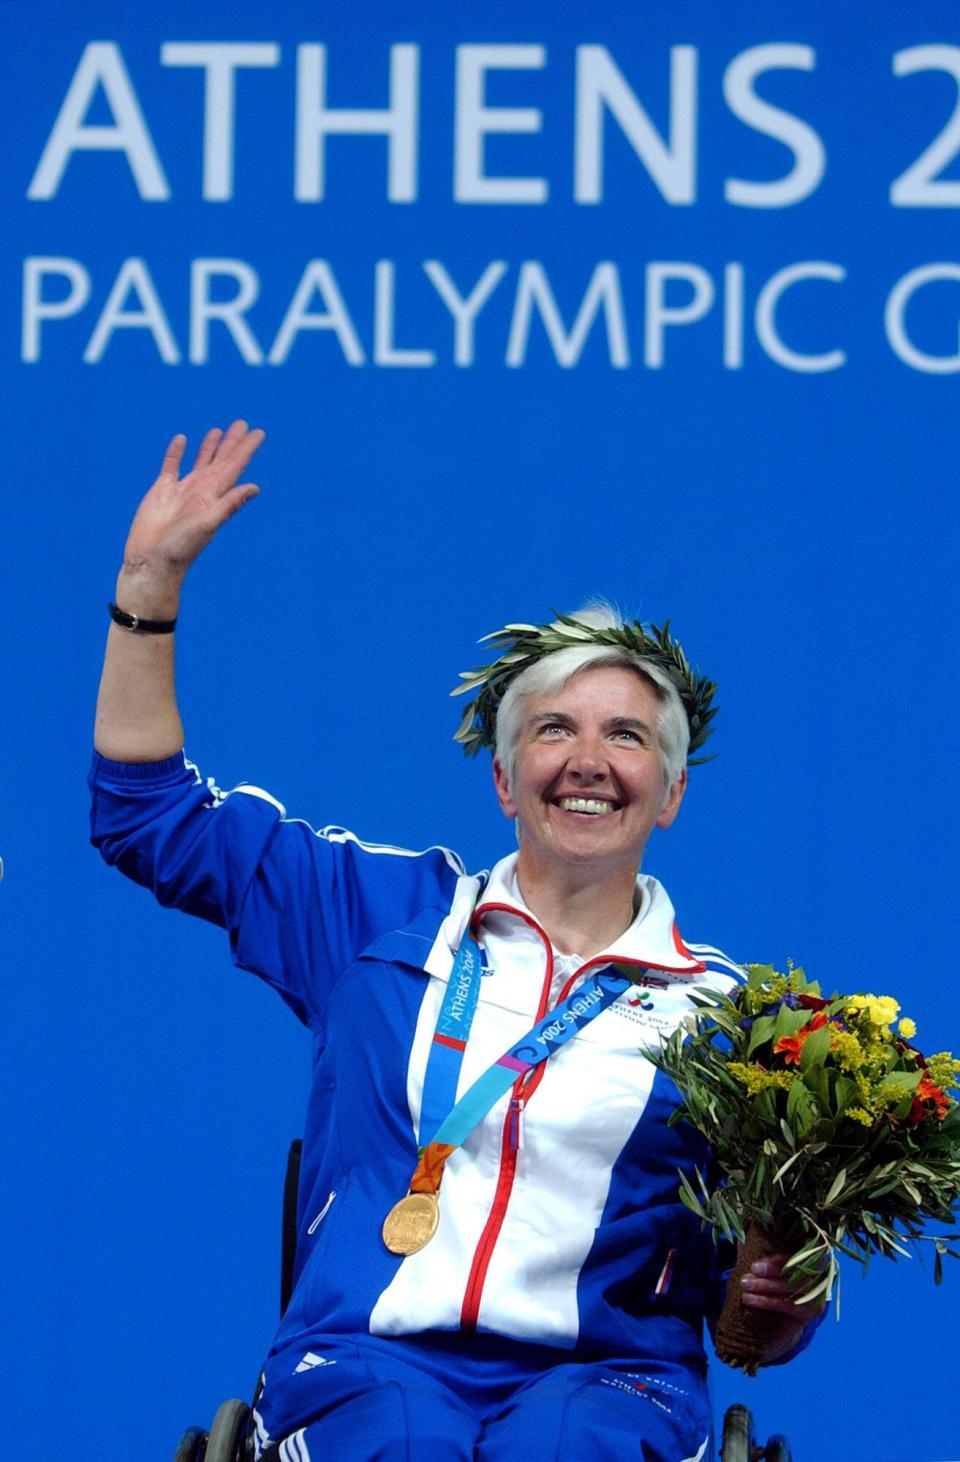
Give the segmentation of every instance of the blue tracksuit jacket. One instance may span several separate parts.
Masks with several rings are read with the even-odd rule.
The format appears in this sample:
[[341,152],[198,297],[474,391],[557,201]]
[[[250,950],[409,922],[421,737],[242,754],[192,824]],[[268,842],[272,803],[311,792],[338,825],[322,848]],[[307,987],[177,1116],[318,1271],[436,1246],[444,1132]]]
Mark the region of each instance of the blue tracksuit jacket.
[[714,1246],[679,1200],[677,1171],[705,1165],[709,1154],[693,1128],[666,1126],[677,1092],[643,1056],[643,1046],[673,1029],[690,1007],[692,984],[730,985],[740,971],[718,950],[682,942],[663,887],[645,875],[638,879],[639,914],[632,927],[591,966],[616,958],[644,966],[647,984],[630,990],[547,1063],[519,1123],[505,1096],[446,1166],[438,1237],[407,1259],[390,1253],[380,1240],[383,1217],[407,1188],[416,1163],[419,1105],[427,1054],[456,947],[473,911],[489,965],[460,1079],[460,1092],[578,982],[578,961],[557,956],[518,895],[511,858],[498,864],[488,882],[467,875],[456,855],[438,847],[416,854],[361,842],[342,828],[317,832],[252,785],[223,794],[180,755],[149,766],[93,760],[92,838],[106,860],[154,892],[159,901],[209,919],[227,929],[235,962],[273,985],[313,1035],[315,1073],[304,1133],[296,1286],[271,1354],[285,1369],[328,1336],[476,1330],[585,1355],[653,1355],[703,1373],[702,1321],[715,1305],[718,1278]]

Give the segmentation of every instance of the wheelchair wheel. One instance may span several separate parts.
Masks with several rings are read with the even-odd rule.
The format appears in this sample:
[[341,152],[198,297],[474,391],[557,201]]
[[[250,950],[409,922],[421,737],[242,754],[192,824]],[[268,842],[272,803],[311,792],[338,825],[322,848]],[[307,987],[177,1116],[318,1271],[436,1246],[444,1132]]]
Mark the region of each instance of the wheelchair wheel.
[[[753,1446],[753,1421],[750,1411],[746,1406],[736,1404],[729,1407],[724,1417],[720,1458],[722,1462],[751,1462],[755,1454]],[[777,1462],[772,1457],[769,1462]]]
[[222,1403],[215,1415],[210,1431],[203,1462],[244,1462],[251,1413],[250,1408],[245,1402],[238,1400],[229,1400]]
[[173,1462],[203,1462],[205,1448],[207,1440],[207,1434],[202,1428],[192,1427],[185,1431],[181,1437],[174,1456]]

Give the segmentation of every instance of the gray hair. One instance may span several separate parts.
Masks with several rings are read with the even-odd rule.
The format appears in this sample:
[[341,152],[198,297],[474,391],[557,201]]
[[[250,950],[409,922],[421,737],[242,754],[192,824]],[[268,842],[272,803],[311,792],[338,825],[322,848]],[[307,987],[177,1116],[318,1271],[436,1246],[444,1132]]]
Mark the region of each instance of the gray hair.
[[[665,783],[668,790],[684,771],[689,743],[689,724],[682,700],[665,671],[655,663],[621,646],[590,643],[554,651],[536,661],[510,683],[497,709],[495,755],[511,783],[527,698],[534,694],[549,694],[559,690],[573,677],[587,669],[603,665],[622,665],[634,670],[652,686],[659,702],[656,731]],[[569,616],[586,626],[603,629],[623,627],[623,618],[612,606],[601,602],[593,602]]]

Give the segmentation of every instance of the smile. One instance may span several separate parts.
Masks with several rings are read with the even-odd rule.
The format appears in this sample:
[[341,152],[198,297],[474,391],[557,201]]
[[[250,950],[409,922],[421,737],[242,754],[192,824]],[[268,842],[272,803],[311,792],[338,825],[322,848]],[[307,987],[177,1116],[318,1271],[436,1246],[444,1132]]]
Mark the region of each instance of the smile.
[[556,804],[563,810],[571,812],[596,816],[608,814],[617,810],[619,804],[613,802],[600,799],[580,797],[565,797],[557,800]]

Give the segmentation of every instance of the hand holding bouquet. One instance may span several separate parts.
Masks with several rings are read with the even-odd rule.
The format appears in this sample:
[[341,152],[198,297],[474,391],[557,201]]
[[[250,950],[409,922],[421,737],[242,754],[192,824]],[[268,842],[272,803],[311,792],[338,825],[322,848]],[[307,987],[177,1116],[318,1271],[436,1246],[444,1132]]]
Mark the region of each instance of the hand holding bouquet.
[[[909,1253],[903,1244],[927,1238],[920,1230],[927,1219],[953,1224],[952,1207],[960,1197],[960,1106],[949,1093],[958,1085],[960,1062],[947,1052],[925,1057],[911,1043],[916,1028],[892,998],[861,994],[826,997],[801,969],[751,965],[746,984],[728,996],[700,988],[691,997],[699,1009],[689,1031],[677,1030],[652,1059],[677,1085],[683,1098],[671,1121],[690,1120],[711,1144],[717,1171],[710,1179],[697,1171],[699,1191],[681,1174],[681,1198],[694,1214],[743,1245],[714,1341],[720,1358],[752,1373],[767,1355],[770,1317],[741,1307],[739,1280],[763,1254],[788,1250],[798,1306],[831,1299],[838,1276],[837,1254],[844,1253],[866,1266],[872,1251],[892,1257]],[[954,1254],[943,1236],[934,1236],[935,1278],[939,1283],[943,1253]]]

